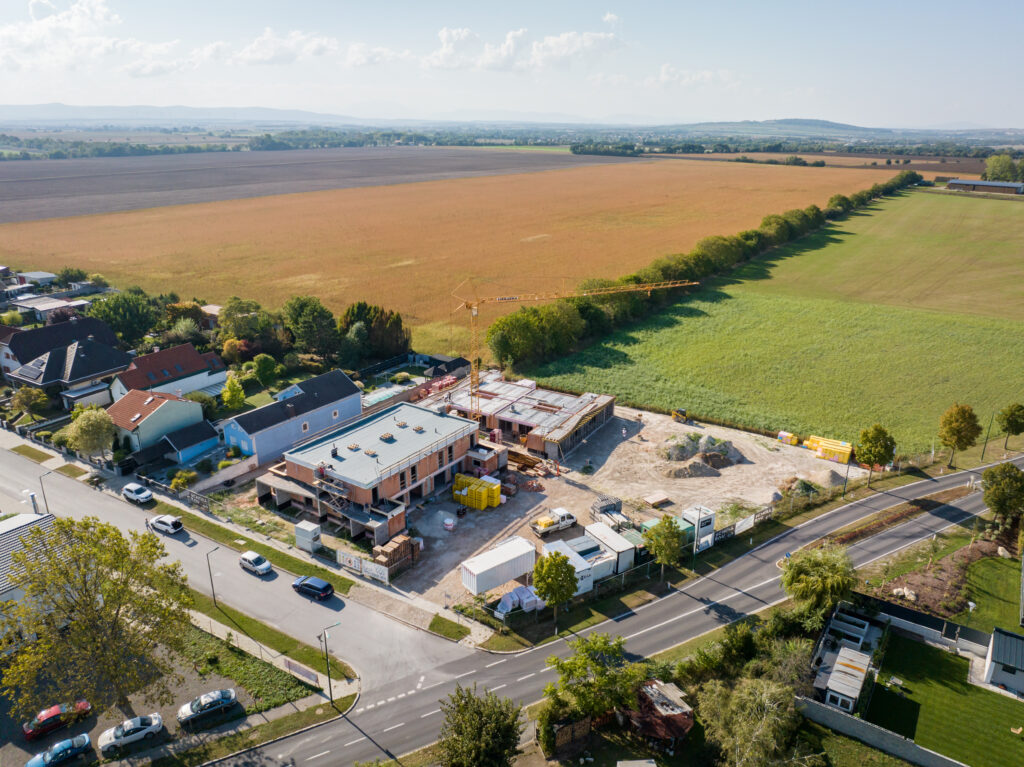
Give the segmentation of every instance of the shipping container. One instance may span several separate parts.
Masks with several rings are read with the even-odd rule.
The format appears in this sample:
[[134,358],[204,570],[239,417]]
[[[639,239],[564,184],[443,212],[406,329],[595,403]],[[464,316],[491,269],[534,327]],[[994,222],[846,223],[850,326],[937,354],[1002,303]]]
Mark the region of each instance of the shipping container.
[[564,554],[573,565],[576,571],[577,589],[574,596],[589,592],[593,589],[593,573],[590,564],[584,559],[564,541],[553,541],[543,546],[545,555],[555,552]]
[[532,572],[536,557],[536,549],[532,543],[523,538],[516,536],[505,541],[491,549],[463,562],[461,568],[462,582],[469,592],[476,595],[489,591]]
[[585,533],[596,541],[606,551],[614,555],[615,559],[615,574],[625,572],[633,567],[635,548],[633,544],[606,524],[600,523],[596,523],[585,526]]

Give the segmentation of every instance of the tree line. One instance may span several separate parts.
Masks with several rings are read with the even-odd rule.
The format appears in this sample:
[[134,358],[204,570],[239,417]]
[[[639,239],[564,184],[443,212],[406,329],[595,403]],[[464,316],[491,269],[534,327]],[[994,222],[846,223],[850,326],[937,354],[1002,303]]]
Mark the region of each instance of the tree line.
[[0,134],[0,160],[62,159],[108,157],[123,157],[216,152],[239,151],[242,145],[229,146],[222,143],[155,145],[128,142],[67,140],[48,137],[42,138],[23,138],[6,134]]
[[590,142],[588,143],[575,143],[570,145],[570,152],[576,154],[618,156],[626,156],[633,157],[638,156],[643,153],[642,149],[630,142],[623,142],[611,144],[594,143]]
[[1010,154],[1004,153],[986,158],[985,169],[981,178],[989,181],[1024,182],[1024,156],[1019,163],[1014,163],[1014,158]]
[[[516,312],[499,318],[488,328],[486,339],[493,356],[503,366],[545,362],[567,353],[584,341],[593,341],[666,305],[680,295],[680,289],[655,291],[649,295],[641,291],[602,296],[570,298],[538,306],[524,306]],[[903,171],[887,181],[850,195],[832,195],[823,211],[815,205],[766,216],[759,227],[730,236],[712,236],[700,240],[690,252],[662,257],[643,269],[615,280],[591,279],[578,284],[579,292],[600,288],[643,284],[675,280],[697,281],[726,272],[737,265],[769,250],[792,241],[879,198],[920,182],[923,178],[914,171]]]

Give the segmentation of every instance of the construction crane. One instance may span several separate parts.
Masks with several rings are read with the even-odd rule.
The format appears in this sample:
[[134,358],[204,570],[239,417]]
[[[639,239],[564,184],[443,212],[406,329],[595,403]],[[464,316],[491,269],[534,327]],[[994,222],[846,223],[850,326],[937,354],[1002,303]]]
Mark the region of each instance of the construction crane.
[[649,295],[655,290],[695,286],[700,283],[686,280],[675,280],[651,283],[628,284],[573,291],[514,294],[471,299],[462,298],[453,292],[453,296],[462,303],[453,311],[468,310],[470,325],[470,404],[473,417],[478,417],[481,413],[479,405],[480,363],[479,313],[481,305],[490,304],[539,302],[570,298],[595,297],[634,292],[645,292]]

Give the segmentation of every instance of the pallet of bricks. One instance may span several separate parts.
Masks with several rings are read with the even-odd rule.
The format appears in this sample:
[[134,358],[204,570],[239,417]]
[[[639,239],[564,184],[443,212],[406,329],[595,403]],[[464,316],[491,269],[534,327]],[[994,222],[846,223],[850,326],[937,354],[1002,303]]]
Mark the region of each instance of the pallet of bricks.
[[501,502],[501,484],[497,479],[490,477],[477,478],[462,474],[456,474],[453,486],[453,497],[455,501],[471,508],[481,510],[492,507],[497,507]]
[[415,563],[419,554],[419,546],[413,543],[410,537],[404,534],[397,536],[387,543],[373,547],[374,562],[388,568],[389,578],[406,567]]

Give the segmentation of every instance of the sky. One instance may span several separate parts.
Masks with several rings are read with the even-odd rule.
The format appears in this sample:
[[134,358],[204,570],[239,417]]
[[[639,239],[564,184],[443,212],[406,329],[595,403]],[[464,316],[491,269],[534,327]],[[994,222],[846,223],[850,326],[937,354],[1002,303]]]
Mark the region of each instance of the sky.
[[980,0],[974,3],[914,0],[828,3],[792,0],[698,3],[687,0],[557,0],[499,3],[318,0],[0,0],[0,104],[130,105],[286,108],[366,118],[411,119],[540,119],[648,123],[814,118],[877,127],[1024,127],[1024,106],[1013,62],[1018,55],[1024,8],[1017,0]]

